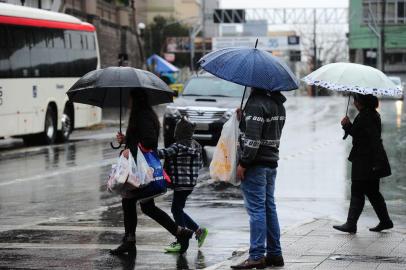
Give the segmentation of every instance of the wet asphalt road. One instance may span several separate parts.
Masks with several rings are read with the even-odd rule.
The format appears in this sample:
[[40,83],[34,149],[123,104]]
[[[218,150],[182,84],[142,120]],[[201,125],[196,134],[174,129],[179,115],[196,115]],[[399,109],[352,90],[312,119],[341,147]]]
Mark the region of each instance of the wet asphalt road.
[[[24,148],[19,141],[0,141],[0,269],[188,269],[203,268],[225,260],[236,250],[246,248],[248,243],[248,221],[238,188],[209,182],[207,169],[202,170],[201,180],[187,205],[187,210],[201,225],[209,228],[209,236],[205,245],[199,251],[194,240],[185,258],[161,252],[164,246],[173,240],[171,236],[147,217],[140,215],[137,231],[138,258],[109,256],[108,251],[120,242],[123,233],[120,198],[105,191],[105,182],[111,166],[117,155],[117,151],[110,148],[109,141],[114,136],[115,128],[109,127],[101,130],[76,131],[71,142],[63,145]],[[348,205],[350,168],[346,158],[351,147],[351,140],[343,141],[339,123],[345,111],[346,98],[323,98],[291,97],[287,103],[287,120],[282,139],[281,156],[277,179],[277,205],[282,229],[304,222],[310,218],[327,218],[345,220]],[[383,139],[392,167],[393,175],[384,180],[381,188],[397,228],[406,229],[406,118],[402,101],[385,100],[381,102],[380,110],[384,124]],[[375,225],[377,220],[371,207],[368,203],[359,223],[360,228]],[[158,200],[158,204],[170,214],[170,193]],[[350,115],[352,120],[356,112],[352,109]]]

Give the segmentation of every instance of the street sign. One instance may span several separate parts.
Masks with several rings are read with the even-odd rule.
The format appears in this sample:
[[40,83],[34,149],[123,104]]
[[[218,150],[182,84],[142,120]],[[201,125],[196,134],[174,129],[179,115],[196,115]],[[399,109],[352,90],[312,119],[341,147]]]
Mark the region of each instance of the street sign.
[[290,35],[292,36],[288,36],[288,44],[291,45],[298,45],[300,42],[300,37],[296,35]]
[[[258,43],[257,48],[269,51],[280,50],[280,51],[289,50],[300,50],[300,43],[293,44],[289,44],[289,36],[279,36],[269,37],[265,36],[263,37],[258,37]],[[227,47],[254,47],[257,37],[214,37],[212,46],[214,51],[215,50]],[[299,39],[296,40],[299,42]]]

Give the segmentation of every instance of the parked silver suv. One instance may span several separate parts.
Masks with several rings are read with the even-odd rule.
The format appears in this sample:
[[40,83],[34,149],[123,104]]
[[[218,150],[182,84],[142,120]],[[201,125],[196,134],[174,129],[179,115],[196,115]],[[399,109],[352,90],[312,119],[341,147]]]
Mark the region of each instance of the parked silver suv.
[[[219,139],[223,125],[231,116],[233,111],[240,106],[241,99],[244,91],[244,87],[240,85],[223,80],[207,73],[192,76],[185,85],[183,92],[179,97],[175,99],[174,103],[167,107],[163,118],[164,139],[165,147],[174,142],[174,129],[177,121],[183,116],[187,116],[196,126],[194,137],[199,142],[204,145],[215,145]],[[246,92],[246,97],[250,94]]]

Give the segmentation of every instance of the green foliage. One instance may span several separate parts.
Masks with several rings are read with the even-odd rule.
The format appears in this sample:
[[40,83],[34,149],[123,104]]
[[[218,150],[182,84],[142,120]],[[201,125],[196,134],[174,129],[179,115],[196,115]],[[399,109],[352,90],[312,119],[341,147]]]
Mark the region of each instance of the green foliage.
[[116,0],[114,1],[118,4],[120,4],[124,6],[129,6],[129,0]]
[[[160,16],[154,17],[154,22],[148,25],[145,30],[144,40],[146,56],[154,54],[162,55],[160,54],[165,51],[165,41],[167,37],[184,37],[189,35],[189,30],[188,26],[177,21],[173,18],[167,18]],[[187,65],[188,57],[179,57],[177,56],[182,63],[177,62],[182,66]],[[186,61],[186,63],[182,62]]]

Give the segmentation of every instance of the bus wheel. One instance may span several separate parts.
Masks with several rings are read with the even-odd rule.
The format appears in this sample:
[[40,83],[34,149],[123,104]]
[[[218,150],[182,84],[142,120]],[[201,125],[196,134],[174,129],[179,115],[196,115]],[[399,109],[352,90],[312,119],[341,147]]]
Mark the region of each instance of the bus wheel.
[[41,135],[42,142],[47,145],[52,144],[55,142],[57,133],[57,127],[56,114],[53,109],[52,107],[48,106],[46,113],[45,120],[44,131]]
[[67,142],[69,139],[71,132],[72,134],[73,128],[73,122],[72,111],[70,107],[65,107],[64,112],[61,119],[61,125],[62,127],[60,131],[58,131],[57,136],[57,141],[60,142]]

